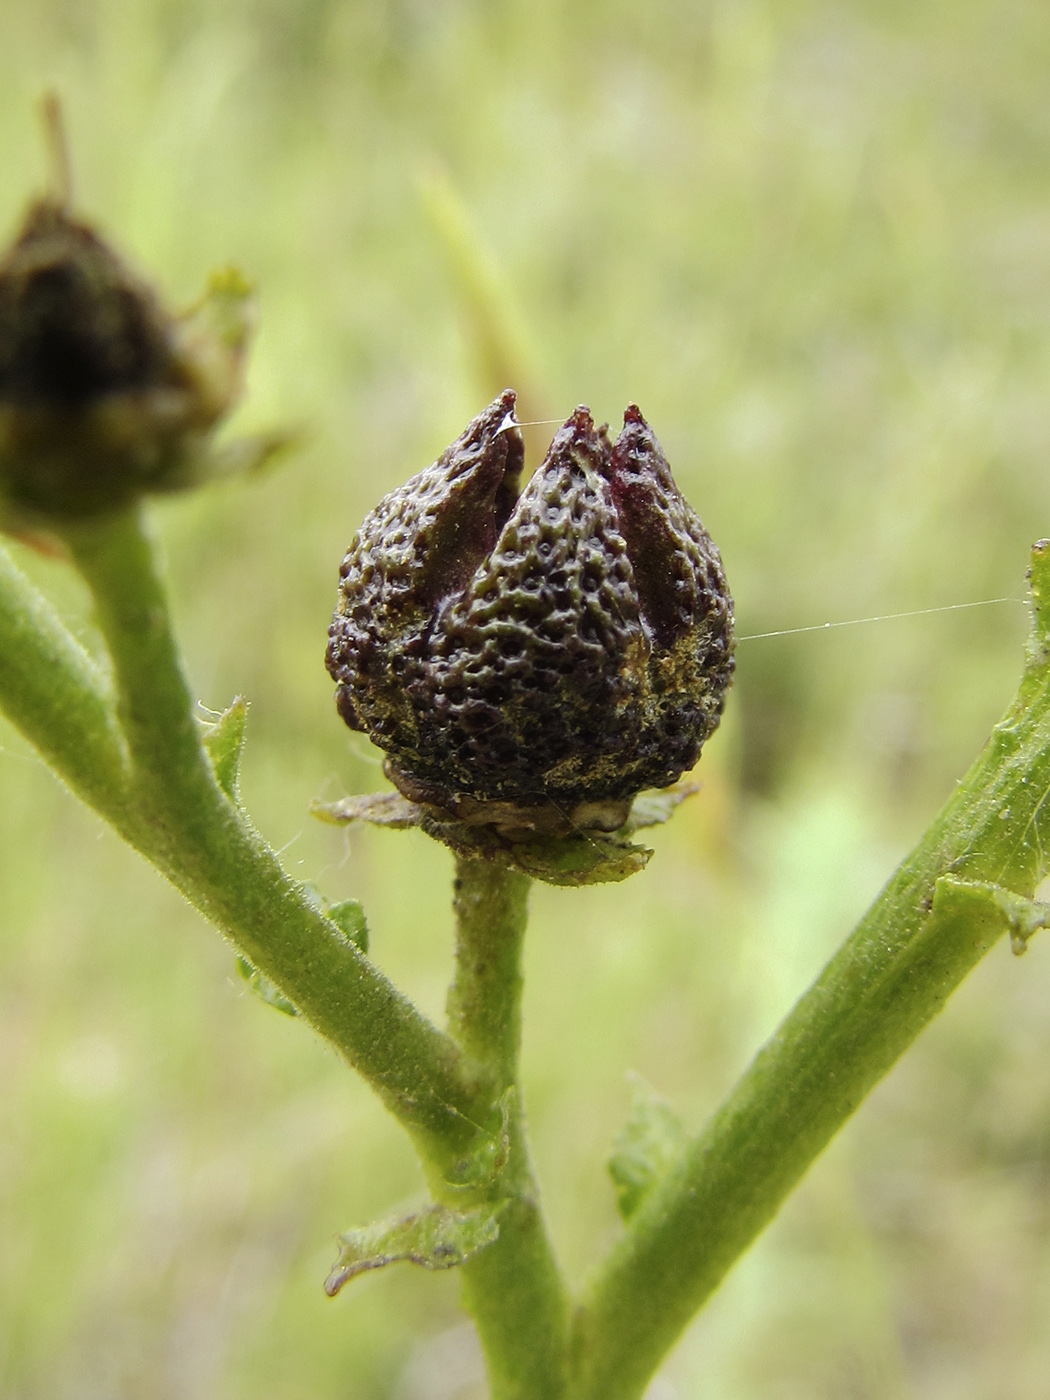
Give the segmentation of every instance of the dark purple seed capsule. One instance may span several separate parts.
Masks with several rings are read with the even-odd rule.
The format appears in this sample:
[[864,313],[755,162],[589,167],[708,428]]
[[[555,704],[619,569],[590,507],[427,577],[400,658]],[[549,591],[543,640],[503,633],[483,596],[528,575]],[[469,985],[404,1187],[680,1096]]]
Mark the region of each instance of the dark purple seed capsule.
[[551,800],[570,809],[583,802],[628,798],[645,787],[668,785],[695,763],[703,743],[718,724],[733,669],[732,605],[717,549],[677,488],[658,443],[634,404],[614,445],[581,406],[556,435],[544,462],[519,495],[523,450],[509,389],[489,406],[437,462],[384,499],[366,518],[342,564],[339,602],[330,630],[327,658],[342,716],[388,751],[391,776],[410,794],[424,790],[453,808],[460,797],[533,805]]

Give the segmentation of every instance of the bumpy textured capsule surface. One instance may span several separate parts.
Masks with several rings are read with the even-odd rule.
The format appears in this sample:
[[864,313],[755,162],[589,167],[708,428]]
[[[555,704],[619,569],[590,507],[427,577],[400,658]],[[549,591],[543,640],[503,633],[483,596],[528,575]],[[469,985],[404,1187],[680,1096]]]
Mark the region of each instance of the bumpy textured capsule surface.
[[74,218],[63,205],[44,199],[34,204],[14,242],[0,260],[0,498],[10,507],[46,516],[85,517],[120,506],[144,491],[176,489],[191,482],[207,434],[232,405],[240,390],[242,352],[246,341],[248,288],[236,274],[221,274],[193,317],[171,317],[150,289],[90,226]]
[[615,444],[580,406],[555,437],[545,461],[519,493],[524,451],[509,389],[478,416],[438,461],[382,500],[363,522],[342,563],[338,606],[330,629],[327,661],[342,718],[387,751],[390,776],[408,797],[454,808],[458,799],[565,806],[629,797],[644,788],[669,785],[695,763],[703,743],[718,724],[733,669],[732,603],[717,549],[677,488],[656,438],[633,404]]

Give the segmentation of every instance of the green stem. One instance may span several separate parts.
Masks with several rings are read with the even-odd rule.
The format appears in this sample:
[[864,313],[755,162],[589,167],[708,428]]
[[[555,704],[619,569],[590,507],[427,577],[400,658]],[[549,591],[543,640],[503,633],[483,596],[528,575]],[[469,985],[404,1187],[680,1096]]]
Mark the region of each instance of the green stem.
[[467,1053],[486,1065],[496,1077],[498,1095],[516,1083],[521,1033],[522,950],[527,921],[527,904],[530,882],[527,876],[486,860],[457,858],[454,892],[454,907],[457,929],[455,973],[448,997],[449,1029]]
[[0,550],[0,704],[7,715],[76,794],[118,826],[126,804],[130,775],[127,747],[117,720],[113,696],[106,677],[64,626],[54,609],[10,559],[6,551]]
[[271,851],[219,786],[201,742],[170,626],[166,599],[138,508],[64,530],[66,541],[93,594],[99,625],[113,661],[119,717],[133,764],[133,798],[122,828],[132,844],[158,866],[195,907],[220,928],[374,1086],[433,1161],[451,1163],[473,1144],[492,1101],[491,1086],[448,1037],[423,1017],[315,905],[301,885],[288,877]]
[[154,566],[153,551],[138,507],[102,519],[68,525],[62,535],[92,593],[97,620],[114,666],[119,719],[129,745],[143,801],[148,807],[184,818],[210,780],[209,767],[200,742],[192,698],[182,673],[178,650],[170,628],[166,592]]
[[[487,1355],[494,1400],[636,1400],[665,1351],[829,1140],[1007,927],[1034,928],[1047,914],[1023,907],[1050,864],[1050,544],[1035,547],[1031,578],[1036,620],[1029,660],[1016,702],[955,794],[846,944],[757,1058],[723,1108],[653,1189],[588,1289],[569,1336],[567,1300],[539,1210],[517,1080],[522,946],[528,885],[523,876],[481,860],[459,861],[457,970],[449,1001],[451,1035],[442,1034],[411,1006],[288,876],[218,783],[199,738],[152,556],[137,510],[64,532],[93,594],[114,669],[115,690],[28,581],[0,553],[0,704],[73,789],[105,816],[245,952],[376,1087],[419,1144],[437,1197],[455,1204],[490,1203],[499,1214],[499,1238],[464,1264],[465,1292]],[[493,1173],[465,1181],[459,1171],[494,1134],[494,1119],[503,1116],[507,1148]]]
[[456,972],[449,996],[450,1029],[465,1051],[487,1068],[497,1084],[506,1115],[507,1159],[492,1188],[491,1197],[502,1205],[498,1240],[463,1265],[464,1296],[485,1352],[493,1400],[561,1400],[567,1381],[568,1304],[564,1284],[547,1235],[529,1157],[518,1069],[521,1023],[521,957],[529,882],[523,875],[486,860],[458,858],[455,889],[457,924]]
[[721,1110],[642,1206],[609,1258],[592,1280],[577,1318],[573,1400],[634,1400],[676,1337],[840,1127],[942,1006],[948,995],[1009,926],[991,899],[961,898],[959,882],[986,882],[1029,897],[1050,866],[1050,670],[1047,658],[1050,550],[1037,545],[1031,570],[1037,622],[1029,662],[1017,699],[968,775],[860,924],[760,1054]]

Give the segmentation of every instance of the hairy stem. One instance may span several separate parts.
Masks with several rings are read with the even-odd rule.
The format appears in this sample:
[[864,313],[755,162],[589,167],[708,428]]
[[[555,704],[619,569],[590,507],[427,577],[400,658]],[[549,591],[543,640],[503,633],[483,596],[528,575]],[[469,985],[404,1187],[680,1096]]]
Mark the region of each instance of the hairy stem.
[[165,874],[197,909],[222,929],[374,1086],[434,1162],[452,1162],[470,1148],[493,1101],[491,1083],[447,1035],[437,1029],[408,1002],[284,872],[275,856],[220,787],[201,744],[151,548],[138,509],[64,527],[64,537],[93,595],[99,624],[113,664],[115,694],[45,601],[4,557],[0,555],[0,704],[67,782]]
[[[1050,864],[1050,543],[1035,547],[1031,576],[1036,625],[1018,697],[973,768],[853,934],[758,1056],[722,1109],[651,1190],[606,1262],[592,1277],[570,1330],[566,1292],[544,1227],[528,1153],[518,1073],[522,949],[528,888],[526,877],[487,861],[463,858],[457,863],[457,969],[449,998],[450,1035],[440,1031],[414,1009],[291,879],[218,782],[199,736],[151,550],[137,509],[63,531],[92,593],[113,666],[112,682],[68,632],[50,606],[0,551],[0,704],[63,779],[172,880],[370,1081],[416,1139],[437,1198],[450,1205],[490,1205],[499,1223],[498,1239],[463,1264],[465,1295],[486,1352],[494,1400],[637,1400],[666,1350],[834,1134],[1005,930],[1023,937],[1050,918],[1050,910],[1025,904]],[[495,1142],[490,1171],[476,1168]]]
[[495,1076],[499,1095],[516,1083],[521,1031],[521,955],[527,920],[528,877],[489,861],[457,858],[454,895],[457,930],[455,974],[448,998],[450,1031],[468,1053],[486,1065]]
[[457,924],[456,973],[449,995],[450,1029],[465,1051],[487,1068],[497,1083],[505,1115],[507,1158],[491,1189],[501,1207],[499,1235],[496,1242],[469,1260],[463,1269],[465,1303],[475,1320],[486,1357],[493,1400],[558,1400],[565,1394],[568,1305],[564,1286],[545,1228],[529,1157],[518,1069],[520,1037],[521,957],[529,882],[526,876],[485,860],[458,858],[455,889]]
[[729,1099],[642,1206],[609,1258],[592,1280],[576,1320],[574,1400],[636,1400],[664,1353],[828,1142],[939,1009],[962,979],[1010,925],[1002,903],[964,895],[983,886],[1029,897],[1050,866],[1050,626],[1050,546],[1036,546],[1031,573],[1036,622],[1027,669],[1016,702],[994,731],[987,748],[855,931],[758,1056]]
[[126,805],[130,771],[127,747],[117,719],[113,695],[106,676],[65,628],[51,604],[37,591],[4,550],[0,549],[0,704],[7,715],[76,794],[118,826]]

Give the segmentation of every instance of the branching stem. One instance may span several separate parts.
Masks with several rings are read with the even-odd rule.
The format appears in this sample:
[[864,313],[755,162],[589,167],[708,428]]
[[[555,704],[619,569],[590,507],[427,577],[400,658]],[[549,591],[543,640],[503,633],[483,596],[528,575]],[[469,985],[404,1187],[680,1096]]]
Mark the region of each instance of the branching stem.
[[1018,697],[966,778],[855,931],[757,1058],[724,1106],[648,1194],[609,1257],[593,1275],[573,1316],[545,1228],[528,1153],[518,1069],[522,950],[528,889],[526,877],[488,860],[462,858],[457,865],[457,968],[449,999],[449,1034],[438,1030],[393,987],[280,864],[217,780],[199,734],[148,538],[137,508],[62,531],[92,594],[112,666],[112,678],[88,656],[40,594],[0,550],[0,705],[65,782],[169,877],[368,1079],[415,1138],[437,1200],[453,1207],[492,1207],[499,1237],[463,1264],[464,1292],[487,1354],[493,1400],[637,1400],[661,1357],[829,1140],[934,1015],[967,972],[1007,930],[1017,945],[1050,919],[1050,908],[1029,902],[1050,861],[1050,544],[1036,546],[1030,571],[1036,624]]
[[574,1400],[635,1400],[674,1340],[841,1126],[945,1003],[951,992],[1011,925],[1012,910],[1030,897],[1050,866],[1050,545],[1035,547],[1030,578],[1036,619],[1027,667],[1017,698],[968,774],[857,928],[758,1056],[728,1100],[634,1217],[619,1244],[595,1274],[576,1317]]
[[301,884],[291,879],[240,809],[222,792],[202,746],[170,626],[166,599],[138,508],[64,528],[65,540],[93,595],[99,625],[113,664],[112,688],[29,581],[0,553],[0,703],[68,784],[103,815],[262,971],[371,1083],[434,1163],[452,1162],[472,1147],[494,1097],[488,1077],[410,1003],[320,910]]

